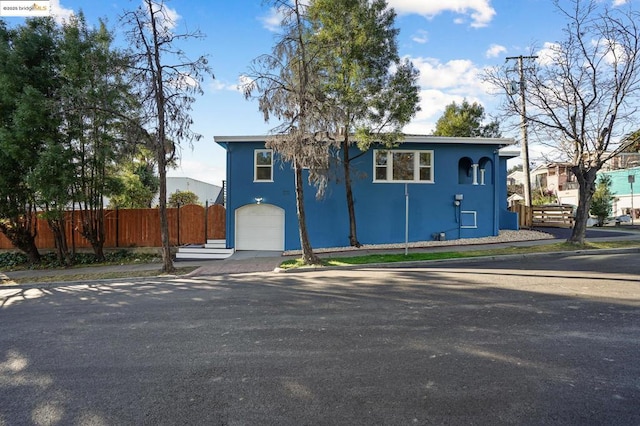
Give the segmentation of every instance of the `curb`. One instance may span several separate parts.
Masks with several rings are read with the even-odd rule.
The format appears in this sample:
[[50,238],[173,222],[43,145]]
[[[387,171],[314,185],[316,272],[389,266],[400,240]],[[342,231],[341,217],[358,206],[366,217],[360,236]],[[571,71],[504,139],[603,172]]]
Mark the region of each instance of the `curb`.
[[566,257],[578,255],[602,255],[615,254],[640,253],[640,247],[632,247],[630,248],[606,249],[584,249],[572,251],[567,251],[497,255],[467,257],[448,259],[423,260],[415,261],[363,264],[357,265],[331,266],[312,266],[289,269],[275,268],[273,272],[278,273],[298,273],[339,270],[374,269],[385,269],[402,268],[425,267],[446,263],[477,263],[489,260],[496,261],[504,260],[523,259],[534,257]]

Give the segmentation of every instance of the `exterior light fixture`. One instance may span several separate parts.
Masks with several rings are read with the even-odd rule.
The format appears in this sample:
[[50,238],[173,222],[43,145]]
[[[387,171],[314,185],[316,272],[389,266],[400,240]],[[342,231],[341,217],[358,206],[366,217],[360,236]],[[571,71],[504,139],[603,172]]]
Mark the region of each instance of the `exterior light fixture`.
[[262,200],[263,202],[263,198],[262,197],[259,197],[255,198],[256,204],[259,204],[257,205],[261,204]]

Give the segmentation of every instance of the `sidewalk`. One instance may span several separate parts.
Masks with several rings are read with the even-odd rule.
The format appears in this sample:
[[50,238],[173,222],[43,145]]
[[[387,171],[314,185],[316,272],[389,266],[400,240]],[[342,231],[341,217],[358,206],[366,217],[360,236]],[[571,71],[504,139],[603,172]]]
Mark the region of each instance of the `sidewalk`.
[[[174,266],[178,268],[187,267],[196,267],[194,271],[186,275],[187,277],[210,276],[229,274],[273,272],[283,261],[298,256],[282,256],[280,252],[266,251],[239,251],[229,258],[224,260],[193,260],[175,261]],[[0,272],[0,281],[10,281],[15,279],[26,280],[30,278],[53,277],[60,277],[59,281],[64,282],[66,277],[84,274],[100,274],[126,271],[132,273],[138,272],[160,271],[161,263],[153,263],[101,266],[68,269],[44,270],[24,270],[9,272]],[[409,253],[424,252],[463,251],[512,247],[532,246],[550,244],[565,241],[571,230],[556,228],[545,228],[539,230],[551,234],[555,237],[548,239],[520,241],[511,241],[502,243],[482,244],[472,244],[473,240],[469,240],[470,244],[444,245],[408,249]],[[640,229],[627,227],[608,227],[595,229],[591,228],[587,230],[587,240],[611,240],[640,239]],[[395,248],[393,249],[362,249],[323,253],[319,253],[319,257],[360,256],[376,253],[405,253],[405,248]]]

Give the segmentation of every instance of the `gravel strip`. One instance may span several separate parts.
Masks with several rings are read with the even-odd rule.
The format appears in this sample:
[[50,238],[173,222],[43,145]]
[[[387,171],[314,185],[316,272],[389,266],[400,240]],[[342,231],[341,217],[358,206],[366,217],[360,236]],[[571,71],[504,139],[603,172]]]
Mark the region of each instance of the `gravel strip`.
[[[498,236],[485,237],[479,238],[466,238],[453,240],[439,241],[421,241],[408,243],[409,248],[437,247],[444,246],[471,245],[476,245],[498,243],[503,243],[540,240],[549,239],[555,239],[553,235],[543,232],[528,230],[520,230],[516,231],[510,230],[501,230]],[[404,248],[408,245],[403,243],[372,245],[364,244],[359,248],[350,246],[344,247],[323,248],[313,249],[314,253],[328,253],[335,252],[354,251],[370,249],[397,249]],[[301,254],[301,250],[292,250],[283,252],[284,256],[293,256]]]

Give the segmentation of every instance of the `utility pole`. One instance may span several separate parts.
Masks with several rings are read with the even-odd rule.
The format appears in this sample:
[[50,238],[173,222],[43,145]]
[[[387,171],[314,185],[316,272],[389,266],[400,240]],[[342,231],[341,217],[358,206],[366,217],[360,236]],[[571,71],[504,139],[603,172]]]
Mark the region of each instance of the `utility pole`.
[[635,210],[634,209],[634,196],[633,185],[635,182],[635,174],[633,175],[628,175],[628,181],[630,185],[631,191],[631,210],[630,214],[631,218],[631,224],[634,225]]
[[[521,153],[523,161],[524,187],[524,196],[525,206],[529,207],[532,205],[531,190],[531,184],[529,160],[527,121],[526,112],[525,84],[524,71],[524,59],[536,59],[538,56],[523,56],[522,55],[515,57],[507,57],[506,60],[518,60],[519,81],[518,83],[520,92],[521,112],[521,132],[522,136],[521,145]],[[514,88],[512,86],[512,91],[515,92]]]

